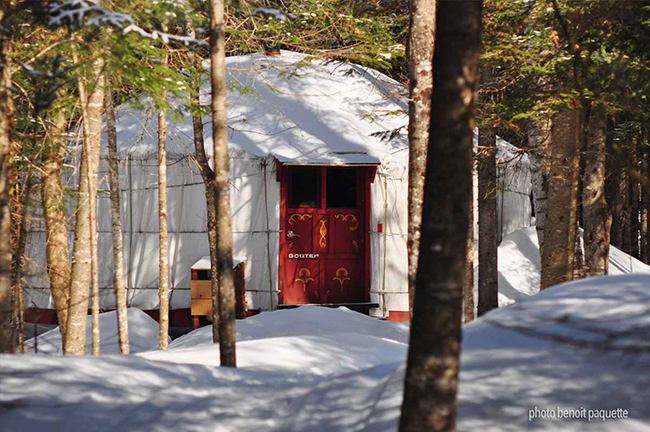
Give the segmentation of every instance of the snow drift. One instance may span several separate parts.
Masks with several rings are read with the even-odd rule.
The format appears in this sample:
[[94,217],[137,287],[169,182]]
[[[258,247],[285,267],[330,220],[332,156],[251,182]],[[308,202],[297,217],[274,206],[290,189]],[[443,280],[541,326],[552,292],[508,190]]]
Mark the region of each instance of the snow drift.
[[[205,329],[198,330],[174,342],[167,352],[150,352],[139,355],[68,358],[27,355],[0,355],[0,425],[11,431],[51,430],[246,431],[397,431],[406,352],[406,326],[372,319],[343,309],[334,310],[304,307],[292,310],[264,313],[254,319],[239,322],[239,350],[245,367],[238,369],[214,368],[216,352]],[[650,275],[636,274],[587,279],[554,287],[490,313],[464,327],[459,390],[458,430],[515,431],[583,431],[650,431],[650,411],[646,410],[650,393]],[[625,410],[628,418],[591,419],[528,418],[531,410]],[[284,340],[311,343],[275,343]]]

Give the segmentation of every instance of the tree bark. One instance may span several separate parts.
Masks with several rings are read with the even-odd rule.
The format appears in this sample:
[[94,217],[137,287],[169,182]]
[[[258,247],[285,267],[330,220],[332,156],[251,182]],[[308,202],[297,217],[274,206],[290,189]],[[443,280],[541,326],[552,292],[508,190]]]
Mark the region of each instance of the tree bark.
[[491,310],[498,308],[498,238],[499,234],[497,216],[497,187],[496,136],[492,128],[480,128],[479,133],[480,156],[478,169],[479,187],[479,267],[478,290],[478,316],[482,316]]
[[605,196],[606,158],[606,129],[607,119],[604,113],[594,112],[590,117],[585,153],[585,165],[583,194],[584,240],[584,247],[585,271],[588,276],[606,275],[608,271],[610,232],[612,219]]
[[167,169],[166,147],[167,125],[165,111],[158,111],[158,189],[159,197],[158,201],[159,213],[159,349],[164,350],[168,348],[169,332],[169,262],[168,239],[167,208]]
[[547,156],[549,147],[550,135],[550,122],[546,120],[535,121],[530,124],[528,135],[529,159],[531,163],[531,169],[536,226],[540,255],[543,253],[544,231],[547,209],[548,187],[548,171]]
[[474,234],[474,200],[472,196],[469,212],[469,219],[467,235],[466,267],[464,277],[464,287],[463,300],[464,320],[465,324],[475,319],[474,284],[474,257],[475,253]]
[[431,92],[433,83],[432,68],[432,62],[435,38],[435,1],[415,0],[410,0],[410,30],[407,51],[409,70],[409,124],[408,128],[409,140],[408,229],[408,243],[409,311],[412,316],[419,249],[423,194],[429,132],[431,105]]
[[113,278],[116,302],[116,307],[119,349],[122,354],[129,354],[130,350],[129,344],[127,310],[127,296],[124,272],[124,257],[123,232],[121,218],[121,203],[119,175],[119,165],[117,147],[116,121],[113,100],[113,93],[109,90],[106,95],[105,103],[108,143],[108,161],[110,186],[111,218],[113,242]]
[[[213,343],[219,343],[219,290],[217,266],[218,249],[217,240],[217,213],[215,195],[214,171],[210,168],[208,159],[206,155],[204,141],[203,122],[200,114],[195,114],[192,116],[194,140],[197,162],[205,187],[207,215],[207,222],[211,267],[212,309],[212,327]],[[198,93],[196,102],[200,105]],[[200,84],[197,84],[197,92],[199,89]]]
[[[13,338],[12,319],[13,312],[12,299],[11,263],[12,259],[11,226],[10,194],[11,188],[11,105],[11,96],[9,88],[11,81],[11,72],[9,56],[10,42],[10,34],[3,31],[0,35],[0,353],[11,351]],[[2,0],[0,4],[0,24],[6,29],[8,15],[11,8],[10,1]]]
[[13,256],[13,262],[14,266],[12,276],[13,294],[14,298],[15,318],[17,325],[17,338],[19,353],[25,353],[24,346],[24,306],[22,280],[22,274],[27,233],[26,227],[29,215],[28,210],[33,181],[32,176],[31,169],[28,169],[23,182],[22,191],[18,190],[17,205],[14,213],[15,217],[15,248]]
[[84,355],[86,334],[88,307],[89,284],[93,282],[93,300],[92,304],[93,314],[93,354],[99,353],[98,300],[99,288],[95,269],[98,263],[96,259],[96,209],[97,175],[99,160],[102,123],[102,113],[104,94],[104,85],[103,60],[99,59],[95,63],[92,75],[94,79],[88,95],[84,79],[79,79],[79,88],[84,136],[79,172],[79,181],[73,259],[71,277],[69,310],[64,352],[68,355]]
[[68,313],[70,298],[71,268],[68,237],[68,227],[65,208],[65,200],[63,186],[63,167],[66,148],[66,138],[64,134],[66,129],[66,110],[60,109],[55,116],[47,148],[43,153],[43,168],[41,176],[41,194],[45,224],[47,268],[50,289],[56,310],[60,330],[62,338],[62,346],[65,346]]
[[467,242],[457,240],[465,237],[468,229],[470,203],[472,195],[473,135],[478,63],[479,59],[482,3],[478,1],[440,2],[438,6],[436,29],[437,46],[433,60],[433,75],[436,81],[432,91],[432,109],[423,208],[422,230],[415,297],[401,417],[399,428],[400,432],[427,431],[454,431],[456,422],[458,372],[461,336],[463,278],[466,267]]
[[224,0],[210,0],[210,49],[212,94],[211,103],[213,132],[215,184],[215,199],[217,203],[217,273],[219,289],[219,333],[221,366],[236,367],[235,295],[232,250],[232,226],[230,202],[230,173],[227,138],[227,121],[226,102],[227,92],[225,58],[225,7]]
[[[641,210],[642,214],[641,219],[641,260],[647,264],[650,264],[650,181],[650,152],[646,150],[646,152],[642,155],[643,159],[642,170],[642,183]],[[647,133],[646,131],[645,148],[647,149],[650,143],[647,140]]]
[[640,190],[641,188],[639,183],[641,170],[638,158],[638,150],[640,146],[640,142],[631,142],[630,163],[631,165],[629,169],[631,174],[629,177],[629,205],[630,249],[630,255],[638,259],[641,257],[641,251],[639,239],[640,229]]
[[579,127],[580,111],[567,109],[557,114],[553,122],[551,144],[550,167],[548,183],[548,200],[549,204],[546,219],[544,237],[544,246],[542,254],[542,267],[540,289],[544,289],[564,282],[572,280],[576,226],[579,159]]

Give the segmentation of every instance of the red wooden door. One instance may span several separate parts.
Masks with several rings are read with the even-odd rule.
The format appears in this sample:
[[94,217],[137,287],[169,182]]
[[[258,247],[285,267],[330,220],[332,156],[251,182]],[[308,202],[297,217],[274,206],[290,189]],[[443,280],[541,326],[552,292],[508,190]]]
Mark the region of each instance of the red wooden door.
[[369,182],[368,168],[364,167],[290,167],[282,167],[281,179],[282,197],[281,221],[280,268],[281,302],[285,304],[307,304],[356,303],[369,301],[366,272],[367,234],[367,193]]

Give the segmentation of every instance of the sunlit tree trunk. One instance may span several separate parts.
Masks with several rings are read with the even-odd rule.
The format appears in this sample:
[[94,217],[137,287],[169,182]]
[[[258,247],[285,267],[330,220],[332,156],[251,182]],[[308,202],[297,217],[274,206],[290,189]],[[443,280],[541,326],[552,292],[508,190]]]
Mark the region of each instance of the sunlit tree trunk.
[[493,129],[485,127],[479,129],[479,140],[480,152],[478,169],[479,193],[478,201],[479,209],[479,264],[478,287],[478,317],[498,307],[498,233],[497,210],[497,187],[496,136]]
[[595,111],[591,114],[589,122],[585,153],[585,164],[583,198],[585,269],[587,276],[607,275],[608,270],[610,231],[612,219],[605,196],[606,128],[607,121],[606,115]]
[[[203,122],[200,114],[195,114],[192,116],[194,140],[197,162],[205,186],[205,190],[207,214],[207,222],[211,269],[212,305],[212,327],[213,343],[219,342],[219,291],[217,267],[218,246],[217,243],[217,216],[215,194],[214,171],[210,168],[208,159],[206,155],[204,141]],[[200,104],[199,96],[197,96],[196,104]]]
[[113,280],[115,293],[119,349],[122,354],[129,354],[130,350],[129,345],[127,309],[127,297],[124,270],[124,257],[123,234],[121,218],[121,203],[119,175],[119,166],[117,146],[116,122],[112,91],[106,91],[105,104],[108,144],[108,158],[111,208],[111,219],[113,242],[113,259],[114,263]]
[[17,325],[17,338],[19,352],[24,353],[24,306],[22,280],[22,275],[27,233],[27,226],[29,203],[33,182],[31,169],[28,169],[21,184],[23,186],[16,191],[18,195],[15,200],[16,204],[13,214],[15,238],[13,242],[15,246],[13,257],[12,281],[14,298],[15,318]]
[[472,197],[469,213],[469,223],[466,240],[467,241],[466,262],[463,287],[463,318],[465,323],[472,321],[475,317],[474,286],[474,257],[475,253],[474,234],[474,200]]
[[[11,324],[13,312],[11,296],[12,297],[11,265],[12,257],[10,197],[11,185],[11,105],[11,96],[10,91],[11,75],[9,55],[10,45],[10,32],[0,32],[0,353],[12,351],[12,336],[13,330]],[[0,3],[0,24],[6,29],[8,15],[11,8],[11,1],[3,0]]]
[[93,284],[92,318],[93,336],[93,354],[99,354],[99,293],[96,252],[96,207],[97,177],[100,149],[104,92],[104,61],[100,59],[94,62],[92,74],[93,79],[88,89],[82,77],[79,81],[79,92],[81,104],[83,131],[83,147],[80,162],[78,195],[73,258],[71,275],[70,298],[64,353],[68,355],[85,355],[86,326],[88,307],[89,284]]
[[60,109],[54,118],[53,124],[48,136],[48,146],[43,152],[43,166],[41,174],[41,195],[45,225],[47,270],[50,288],[56,311],[62,339],[62,346],[65,346],[68,313],[70,297],[71,267],[69,252],[68,231],[63,184],[63,169],[66,147],[66,138],[64,134],[66,129],[66,110]]
[[167,349],[169,337],[169,262],[168,239],[167,208],[167,167],[166,148],[167,124],[165,112],[161,110],[158,113],[158,191],[159,197],[158,201],[159,215],[159,350]]
[[459,241],[467,236],[472,191],[474,107],[475,103],[480,40],[482,3],[478,1],[451,2],[443,1],[438,4],[436,27],[436,48],[433,59],[434,86],[432,92],[432,109],[422,219],[422,230],[415,297],[402,408],[399,430],[403,432],[455,431],[456,422],[458,375],[461,335],[463,284],[467,255],[467,241]]
[[579,164],[579,133],[580,111],[567,108],[557,114],[553,122],[551,140],[548,187],[548,210],[546,218],[544,237],[544,247],[542,253],[542,266],[540,288],[544,289],[571,280],[573,276],[573,268],[577,207],[577,199]]
[[436,1],[410,0],[410,30],[407,51],[409,71],[410,96],[409,101],[409,149],[408,244],[409,310],[412,317],[419,248],[424,180],[425,175],[431,106],[432,72],[432,62],[434,46]]
[[227,138],[227,119],[226,104],[227,92],[225,58],[225,7],[224,0],[210,0],[210,50],[212,97],[211,104],[213,128],[214,161],[215,181],[215,198],[217,205],[217,273],[219,289],[219,337],[221,366],[236,367],[236,361],[235,342],[236,338],[235,325],[235,294],[232,249],[232,226],[230,202],[230,173]]

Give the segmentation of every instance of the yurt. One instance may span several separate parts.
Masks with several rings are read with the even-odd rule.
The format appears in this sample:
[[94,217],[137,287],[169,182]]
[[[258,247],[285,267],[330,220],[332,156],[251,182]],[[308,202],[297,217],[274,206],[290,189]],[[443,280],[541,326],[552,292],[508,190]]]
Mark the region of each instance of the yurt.
[[[381,317],[398,316],[408,310],[407,277],[407,219],[408,149],[405,89],[398,83],[377,71],[352,64],[316,59],[303,54],[281,51],[279,56],[255,54],[227,58],[229,151],[231,164],[231,199],[235,261],[244,264],[245,306],[250,312],[306,304],[343,305]],[[157,112],[146,108],[119,107],[117,125],[125,264],[129,306],[151,311],[158,308],[158,269]],[[204,185],[195,162],[191,116],[182,104],[172,102],[173,110],[168,111],[168,209],[171,309],[190,310],[193,268],[209,255]],[[504,143],[500,144],[499,218],[502,234],[530,224],[530,176],[526,157]],[[37,217],[29,228],[25,291],[26,307],[45,309],[53,308],[45,267],[45,233]],[[98,207],[101,305],[103,309],[114,309],[112,239],[107,167],[103,156],[100,168],[100,188]],[[206,149],[212,149],[210,119],[204,118]],[[71,156],[67,183],[74,187],[75,161]],[[204,86],[201,103],[209,104],[209,85]]]

